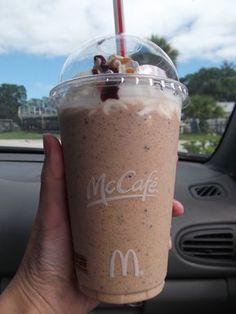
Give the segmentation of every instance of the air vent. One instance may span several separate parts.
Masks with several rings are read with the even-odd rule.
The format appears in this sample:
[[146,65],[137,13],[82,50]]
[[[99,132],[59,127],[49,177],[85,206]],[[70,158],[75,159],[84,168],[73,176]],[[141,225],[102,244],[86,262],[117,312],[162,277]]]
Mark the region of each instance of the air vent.
[[184,258],[196,263],[208,264],[218,266],[236,266],[236,225],[232,224],[233,225],[215,225],[210,227],[209,225],[205,226],[191,228],[186,230],[180,234],[177,238],[177,247],[180,253]]
[[207,184],[201,184],[195,185],[190,187],[190,191],[193,197],[197,199],[211,200],[220,199],[224,199],[226,196],[227,195],[225,189],[220,184],[214,183],[209,183]]

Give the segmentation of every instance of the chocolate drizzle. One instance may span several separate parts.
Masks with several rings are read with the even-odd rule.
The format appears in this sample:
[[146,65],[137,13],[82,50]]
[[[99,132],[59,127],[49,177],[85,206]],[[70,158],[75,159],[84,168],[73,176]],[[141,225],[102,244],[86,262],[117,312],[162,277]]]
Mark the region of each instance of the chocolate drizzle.
[[101,55],[97,55],[95,56],[94,57],[94,63],[93,72],[95,69],[97,73],[94,74],[103,73],[112,73],[110,72],[109,71],[109,66],[105,58]]
[[[96,55],[95,57],[94,55],[94,65],[92,70],[92,74],[97,75],[95,74],[105,73],[110,74],[115,73],[119,73],[119,69],[115,67],[111,63],[109,64],[104,57],[105,56],[100,55]],[[119,89],[119,83],[112,81],[108,81],[110,82],[106,82],[102,85],[103,86],[99,85],[99,88],[101,91],[100,97],[103,102],[107,100],[108,99],[119,99],[118,93]]]
[[[94,65],[92,69],[92,74],[96,75],[97,74],[103,74],[122,73],[126,73],[130,74],[135,73],[139,65],[137,61],[132,60],[129,56],[125,57],[117,55],[111,55],[107,61],[103,55],[95,55],[94,58]],[[101,100],[104,101],[108,99],[119,99],[118,93],[119,89],[119,83],[112,81],[113,80],[103,83],[103,85],[99,84],[99,88],[101,91]]]
[[119,89],[119,87],[117,83],[113,82],[106,82],[104,86],[103,86],[101,90],[101,94],[100,97],[102,101],[106,101],[108,99],[119,99],[118,93]]

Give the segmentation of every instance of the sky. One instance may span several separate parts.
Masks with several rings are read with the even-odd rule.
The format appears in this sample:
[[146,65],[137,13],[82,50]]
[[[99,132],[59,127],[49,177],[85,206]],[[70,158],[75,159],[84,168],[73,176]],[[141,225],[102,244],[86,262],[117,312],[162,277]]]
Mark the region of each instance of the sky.
[[[60,71],[68,55],[87,41],[95,37],[114,33],[114,25],[112,0],[21,0],[0,0],[0,83],[11,83],[24,85],[27,90],[28,99],[37,98],[48,95],[50,89],[58,82]],[[123,0],[124,4],[126,33],[148,38],[152,34],[163,36],[179,51],[178,66],[179,77],[192,73],[203,67],[219,66],[226,60],[236,64],[236,0],[229,0]]]

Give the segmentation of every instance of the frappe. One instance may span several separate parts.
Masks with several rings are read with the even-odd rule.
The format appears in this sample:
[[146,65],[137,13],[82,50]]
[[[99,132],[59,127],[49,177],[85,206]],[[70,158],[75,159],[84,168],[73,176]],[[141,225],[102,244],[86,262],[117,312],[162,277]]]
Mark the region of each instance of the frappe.
[[[60,85],[53,92],[53,96],[57,103],[59,110],[60,128],[64,159],[76,271],[80,288],[85,294],[101,301],[112,303],[128,303],[149,299],[162,291],[167,270],[169,243],[177,154],[179,127],[182,103],[186,90],[179,82],[158,77],[155,73],[162,73],[163,69],[150,65],[140,64],[131,58],[112,55],[106,58],[102,54],[94,55],[90,75],[79,77]],[[147,70],[151,73],[141,73]]]

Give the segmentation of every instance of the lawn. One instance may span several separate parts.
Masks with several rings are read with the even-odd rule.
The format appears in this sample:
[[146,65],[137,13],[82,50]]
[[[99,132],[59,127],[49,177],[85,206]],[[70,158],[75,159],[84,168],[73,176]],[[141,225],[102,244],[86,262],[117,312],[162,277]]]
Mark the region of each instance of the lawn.
[[[0,139],[26,139],[30,140],[30,139],[34,140],[38,139],[42,139],[42,137],[43,133],[30,132],[22,131],[13,131],[11,132],[0,132]],[[58,134],[55,135],[58,136]]]
[[212,134],[181,134],[180,136],[181,146],[183,151],[189,153],[189,154],[200,155],[204,155],[208,156],[212,154],[215,150],[219,143],[221,137],[220,135]]
[[220,135],[212,134],[208,133],[210,134],[180,134],[180,140],[189,141],[209,141],[213,140],[217,141],[217,140],[219,141],[221,137]]
[[[42,139],[42,137],[43,133],[32,132],[20,131],[14,131],[10,132],[0,132],[0,139]],[[180,140],[189,141],[208,141],[213,139],[216,140],[220,140],[220,136],[219,135],[211,134],[180,134]],[[58,136],[60,135],[56,134],[57,137],[60,137]]]
[[[181,151],[199,155],[199,154],[208,155],[212,154],[217,146],[220,140],[220,136],[215,134],[180,134],[180,142],[181,148],[179,148]],[[20,131],[15,131],[11,132],[0,132],[0,140],[42,140],[43,133],[32,132]],[[56,136],[59,137],[59,135],[57,132]]]

